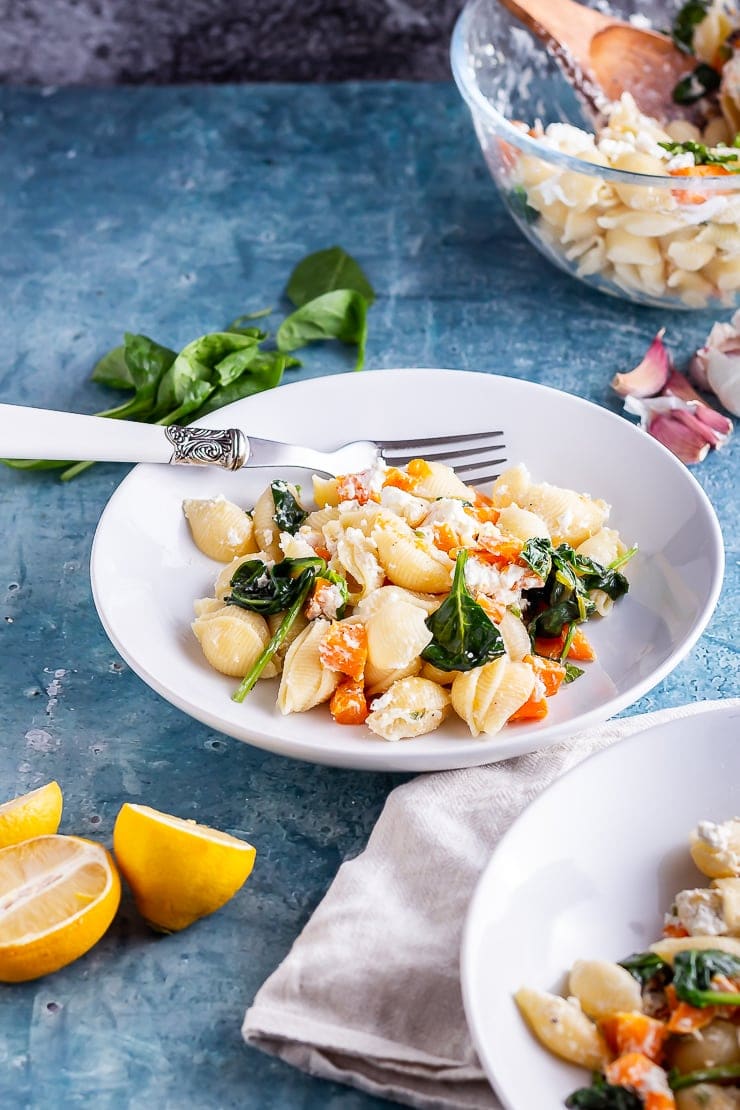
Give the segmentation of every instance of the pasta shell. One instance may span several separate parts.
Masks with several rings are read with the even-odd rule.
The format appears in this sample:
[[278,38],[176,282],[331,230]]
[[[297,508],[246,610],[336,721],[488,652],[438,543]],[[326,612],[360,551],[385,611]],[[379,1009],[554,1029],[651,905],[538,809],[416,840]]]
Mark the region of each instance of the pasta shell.
[[690,836],[689,846],[692,859],[701,872],[711,878],[740,877],[740,818],[734,818],[718,825],[703,823],[693,830]]
[[457,476],[452,468],[441,463],[432,462],[428,464],[428,473],[422,477],[414,486],[414,494],[418,497],[434,500],[440,497],[462,498],[468,500],[472,500],[470,487],[464,484]]
[[539,1041],[552,1052],[566,1060],[592,1070],[599,1070],[610,1058],[606,1044],[597,1027],[583,1012],[577,1004],[559,996],[522,987],[515,995],[515,1000],[526,1021]]
[[440,725],[449,711],[450,701],[447,691],[435,683],[416,677],[408,677],[395,682],[384,695],[373,702],[366,722],[370,730],[390,742],[422,735],[432,731]]
[[367,621],[368,659],[375,668],[386,671],[397,670],[405,667],[419,656],[432,639],[432,633],[427,626],[425,610],[404,600],[392,604],[385,604]]
[[252,519],[242,508],[220,496],[209,500],[186,499],[183,503],[183,510],[196,546],[207,556],[226,564],[235,557],[259,549],[254,537],[254,527]]
[[365,668],[364,677],[367,695],[373,697],[381,694],[388,690],[393,684],[401,679],[418,675],[422,668],[422,660],[417,657],[404,667],[400,668],[384,669],[378,668],[368,661]]
[[529,634],[522,620],[507,609],[500,621],[495,622],[502,636],[508,657],[514,661],[520,661],[533,652]]
[[522,662],[513,662],[503,656],[483,666],[461,674],[454,680],[451,690],[452,705],[456,712],[468,725],[474,738],[481,734],[493,735],[500,731],[511,715],[527,701],[534,688],[534,673],[529,665]]
[[443,686],[447,686],[451,685],[457,675],[462,672],[456,671],[445,671],[424,660],[420,673],[422,677]]
[[521,505],[531,484],[531,478],[528,470],[522,463],[505,470],[496,480],[493,485],[491,494],[494,505],[500,509],[513,504]]
[[417,605],[428,615],[435,611],[442,602],[438,595],[420,593],[404,589],[398,586],[389,585],[380,587],[357,604],[354,615],[362,620],[366,621],[383,606],[387,604],[395,605],[400,602]]
[[267,623],[261,615],[233,606],[226,606],[222,610],[196,618],[191,627],[210,665],[221,673],[234,677],[243,677],[251,668],[267,644],[270,638]]
[[434,593],[446,593],[450,590],[453,562],[447,557],[438,557],[441,553],[432,554],[404,521],[391,517],[385,517],[374,527],[373,538],[377,546],[378,559],[388,578],[396,585],[419,592]]
[[330,625],[329,621],[318,619],[311,622],[294,640],[285,656],[278,696],[278,706],[283,714],[305,711],[329,699],[340,681],[340,674],[323,666],[319,656],[319,646]]
[[626,969],[615,963],[599,960],[577,960],[572,967],[569,978],[569,993],[577,998],[584,1013],[595,1020],[616,1012],[638,1012],[643,1010],[641,985]]
[[319,508],[321,509],[327,506],[334,507],[339,504],[339,496],[337,490],[337,478],[323,478],[313,474],[312,480],[314,500]]
[[530,485],[520,505],[544,519],[550,531],[552,541],[555,546],[563,542],[576,546],[587,539],[602,527],[608,516],[610,507],[605,501],[592,499],[588,495],[548,484]]
[[602,528],[593,535],[578,545],[576,549],[577,553],[584,555],[607,567],[626,551],[625,546],[621,541],[619,534],[615,529]]
[[196,599],[193,603],[194,612],[196,617],[206,616],[218,611],[222,610],[225,606],[223,601],[214,597],[206,597],[204,598]]
[[508,505],[501,509],[498,521],[498,526],[500,530],[525,541],[533,537],[550,538],[549,528],[544,520],[536,514],[521,508],[517,505]]

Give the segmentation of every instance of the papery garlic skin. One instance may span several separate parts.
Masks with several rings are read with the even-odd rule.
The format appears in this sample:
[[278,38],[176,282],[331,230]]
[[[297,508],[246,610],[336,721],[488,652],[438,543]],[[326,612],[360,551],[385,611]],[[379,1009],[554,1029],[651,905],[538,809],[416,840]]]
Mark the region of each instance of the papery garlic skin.
[[691,374],[695,382],[702,388],[710,390],[718,397],[724,407],[735,415],[740,417],[740,310],[738,310],[729,323],[715,323],[710,332],[705,344],[696,353],[691,364]]

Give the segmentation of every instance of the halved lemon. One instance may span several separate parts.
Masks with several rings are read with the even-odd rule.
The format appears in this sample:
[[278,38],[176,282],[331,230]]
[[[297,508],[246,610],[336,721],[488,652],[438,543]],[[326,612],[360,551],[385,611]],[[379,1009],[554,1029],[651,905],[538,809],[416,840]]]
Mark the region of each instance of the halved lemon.
[[37,836],[57,833],[61,819],[63,804],[62,792],[57,781],[52,781],[44,786],[0,805],[0,849]]
[[115,915],[120,899],[120,880],[111,856],[101,845],[76,837],[49,835],[34,838],[0,850],[0,982],[18,982],[34,979],[60,969],[83,955],[103,936]]
[[163,932],[179,931],[200,918],[216,911],[228,901],[245,882],[253,868],[256,852],[253,846],[235,837],[195,822],[181,819],[138,804],[126,803],[121,808],[114,827],[113,848],[120,869],[131,888],[139,911],[152,927]]

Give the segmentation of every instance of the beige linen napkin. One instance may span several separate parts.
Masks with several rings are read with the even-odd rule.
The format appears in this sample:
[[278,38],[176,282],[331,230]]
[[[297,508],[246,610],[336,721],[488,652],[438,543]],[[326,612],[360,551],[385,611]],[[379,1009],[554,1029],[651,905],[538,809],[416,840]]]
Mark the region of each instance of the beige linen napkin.
[[477,1060],[465,1022],[459,977],[460,940],[468,904],[477,880],[499,838],[529,801],[553,780],[592,753],[620,739],[673,718],[706,712],[733,701],[704,703],[618,720],[574,736],[570,742],[513,760],[472,769],[423,775],[393,790],[362,854],[342,865],[331,887],[283,962],[261,988],[243,1022],[245,1041],[306,1071],[411,1106],[436,1110],[495,1110],[500,1107]]

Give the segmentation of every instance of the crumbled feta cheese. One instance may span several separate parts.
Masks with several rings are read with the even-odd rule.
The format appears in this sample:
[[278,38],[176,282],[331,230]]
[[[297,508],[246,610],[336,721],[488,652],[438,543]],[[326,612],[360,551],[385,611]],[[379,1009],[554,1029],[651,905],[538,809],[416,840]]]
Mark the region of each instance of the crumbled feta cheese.
[[448,498],[441,498],[431,504],[423,521],[422,530],[432,527],[432,534],[434,525],[448,525],[460,540],[463,546],[470,547],[474,544],[480,529],[480,525],[471,514],[467,512],[462,501],[458,499]]
[[725,934],[727,930],[722,913],[722,896],[719,891],[707,889],[692,889],[679,892],[675,898],[676,913],[681,923],[691,936],[712,936]]
[[721,850],[725,850],[729,845],[729,840],[728,831],[726,825],[714,823],[710,821],[700,821],[697,827],[697,832],[698,836],[712,847]]
[[682,152],[676,154],[667,162],[666,167],[669,171],[688,168],[695,166],[695,158],[693,154],[689,152]]
[[386,485],[380,493],[381,506],[403,518],[411,527],[415,527],[423,520],[428,508],[428,502],[396,487]]
[[286,558],[313,558],[316,554],[315,550],[299,532],[295,535],[285,532],[281,532],[279,536],[279,546]]

